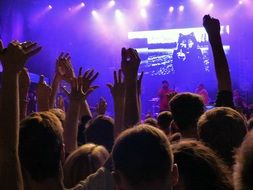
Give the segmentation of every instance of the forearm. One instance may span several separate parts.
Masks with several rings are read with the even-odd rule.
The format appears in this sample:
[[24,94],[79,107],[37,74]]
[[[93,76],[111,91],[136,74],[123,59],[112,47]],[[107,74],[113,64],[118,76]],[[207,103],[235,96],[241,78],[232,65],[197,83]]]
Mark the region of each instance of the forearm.
[[221,91],[232,91],[232,88],[230,75],[229,68],[227,60],[223,47],[221,37],[222,36],[218,35],[220,36],[210,37],[210,43],[212,48],[214,60],[214,64],[217,78],[218,84],[218,90]]
[[27,99],[21,98],[21,96],[19,100],[20,110],[20,120],[24,119],[26,117],[27,111],[27,107],[28,103]]
[[64,133],[65,149],[67,154],[69,154],[75,150],[76,150],[77,146],[77,140],[78,126],[78,122],[80,111],[80,101],[74,99],[70,99],[70,101],[67,113],[65,122]]
[[137,79],[132,78],[130,79],[126,79],[126,85],[125,98],[125,102],[124,121],[124,127],[127,128],[131,127],[139,122],[140,118],[139,113],[137,89]]
[[61,81],[61,78],[56,74],[53,81],[52,85],[52,89],[49,101],[49,106],[50,110],[52,108],[54,108],[56,97],[59,85]]
[[92,117],[92,114],[88,103],[86,99],[82,104],[81,106],[80,113],[80,117],[84,116],[85,115]]
[[39,112],[44,111],[48,111],[49,109],[49,97],[45,97],[38,94],[37,99],[37,107]]
[[1,169],[0,176],[0,189],[12,189],[17,190],[23,189],[22,177],[18,155],[18,145],[19,123],[19,105],[18,74],[13,74],[12,72],[8,72],[4,71],[3,74],[2,89],[2,103],[0,113],[0,120],[1,124],[0,129],[0,171]]
[[114,116],[115,114],[114,119],[115,123],[114,132],[114,138],[116,138],[123,130],[124,132],[124,99],[120,100],[114,100]]

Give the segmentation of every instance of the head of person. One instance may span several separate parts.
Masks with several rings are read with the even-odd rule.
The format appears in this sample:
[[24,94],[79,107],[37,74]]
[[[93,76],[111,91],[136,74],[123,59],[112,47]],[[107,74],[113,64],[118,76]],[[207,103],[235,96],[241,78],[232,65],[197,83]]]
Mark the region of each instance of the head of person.
[[198,85],[197,89],[200,90],[204,89],[204,83],[203,85],[202,83]]
[[234,167],[233,179],[234,183],[235,190],[253,190],[253,143],[253,132],[251,129],[247,135],[240,148],[239,148],[235,157],[235,161],[236,163]]
[[173,156],[168,139],[162,131],[154,127],[144,124],[142,124],[127,130],[121,133],[116,140],[112,152],[112,159],[114,171],[113,174],[116,184],[117,188],[123,190],[141,190],[147,189],[151,190],[155,189],[166,190],[170,189],[176,184],[178,177],[177,168],[173,161]]
[[[184,132],[187,131],[196,130],[197,122],[199,118],[204,112],[204,104],[202,99],[199,95],[191,93],[182,93],[175,95],[171,100],[169,104],[170,104],[172,116],[175,123],[180,131],[184,138]],[[197,133],[193,135],[197,136]]]
[[146,124],[150,125],[154,127],[158,127],[158,124],[156,119],[152,117],[148,117],[150,118],[146,118],[143,122],[145,124]]
[[164,131],[169,131],[171,122],[172,122],[172,116],[171,112],[167,111],[162,111],[164,112],[160,112],[158,115],[157,119],[159,128],[163,131],[166,132]]
[[219,107],[207,111],[201,116],[198,122],[198,133],[200,140],[204,142],[219,154],[229,166],[232,166],[234,163],[233,155],[234,157],[234,152],[241,144],[247,132],[247,126],[246,121],[242,115],[233,109],[226,107]]
[[248,121],[248,130],[249,130],[253,129],[253,117],[251,117]]
[[75,186],[79,182],[84,179],[91,174],[96,172],[96,170],[100,168],[105,162],[108,159],[109,155],[108,151],[102,146],[93,144],[85,144],[80,147],[69,155],[66,160],[63,167],[64,175],[64,183],[65,187],[70,188]]
[[193,190],[191,189],[198,190],[233,190],[232,182],[230,179],[231,177],[228,168],[224,162],[216,155],[214,151],[203,144],[199,141],[193,140],[181,140],[181,141],[172,145],[172,148],[174,156],[174,161],[178,166],[179,174],[179,181],[175,188],[173,189],[178,190]]
[[31,180],[37,183],[43,183],[44,181],[53,179],[56,180],[62,177],[61,162],[64,158],[63,130],[60,120],[51,112],[47,111],[48,112],[36,112],[30,115],[23,120],[20,125],[19,140],[19,156],[24,176],[27,176],[27,179]]
[[89,143],[94,143],[98,145],[102,145],[110,152],[112,148],[114,140],[114,132],[113,134],[114,128],[114,122],[112,118],[108,116],[104,115],[98,115],[97,117],[89,121],[86,126],[86,133],[85,131],[86,138],[86,142]]
[[162,88],[164,89],[168,89],[169,88],[169,84],[168,81],[164,80],[163,82],[162,80]]
[[61,109],[57,108],[51,108],[53,109],[49,109],[49,111],[56,115],[61,122],[62,126],[64,127],[65,120],[66,116],[65,112]]

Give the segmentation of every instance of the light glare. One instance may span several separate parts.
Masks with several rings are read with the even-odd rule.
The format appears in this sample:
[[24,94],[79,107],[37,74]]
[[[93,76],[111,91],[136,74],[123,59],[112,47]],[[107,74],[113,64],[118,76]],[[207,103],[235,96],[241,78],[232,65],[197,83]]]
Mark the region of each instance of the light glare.
[[115,6],[116,2],[114,0],[110,0],[112,1],[109,1],[108,6],[111,7]]
[[85,3],[83,1],[81,4],[81,7],[85,7]]
[[179,11],[182,12],[184,11],[184,6],[182,5],[180,6],[179,7]]
[[147,13],[145,9],[143,9],[145,8],[141,9],[140,15],[141,13],[142,18],[147,18]]
[[174,10],[174,7],[172,5],[169,9],[169,11],[171,14]]

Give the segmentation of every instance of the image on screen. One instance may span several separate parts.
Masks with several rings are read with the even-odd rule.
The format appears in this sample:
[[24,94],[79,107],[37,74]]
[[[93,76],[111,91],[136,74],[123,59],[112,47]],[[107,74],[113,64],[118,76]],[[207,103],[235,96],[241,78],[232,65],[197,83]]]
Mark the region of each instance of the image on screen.
[[[209,43],[207,33],[203,27],[197,27],[195,28],[169,29],[163,30],[140,31],[130,32],[128,34],[128,38],[132,47],[136,48],[141,57],[141,61],[140,70],[144,71],[146,75],[153,76],[174,75],[178,78],[184,77],[185,78],[190,78],[195,75],[199,75],[208,73],[212,71],[212,64],[209,63],[212,61],[212,54]],[[228,25],[226,26],[221,26],[221,34],[223,39],[224,49],[227,56],[229,54],[230,46],[227,42],[229,37],[230,29]]]

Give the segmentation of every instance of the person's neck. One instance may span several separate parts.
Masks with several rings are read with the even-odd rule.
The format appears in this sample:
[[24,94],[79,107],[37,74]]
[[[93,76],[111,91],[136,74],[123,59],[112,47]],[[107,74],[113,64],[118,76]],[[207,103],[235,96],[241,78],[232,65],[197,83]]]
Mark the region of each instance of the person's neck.
[[197,131],[197,127],[196,126],[192,126],[188,129],[180,132],[183,138],[189,138],[198,139]]
[[48,179],[42,182],[37,182],[33,180],[30,181],[28,187],[27,187],[28,189],[26,190],[64,190],[64,187],[62,182],[59,178],[59,180],[52,178],[50,179]]

